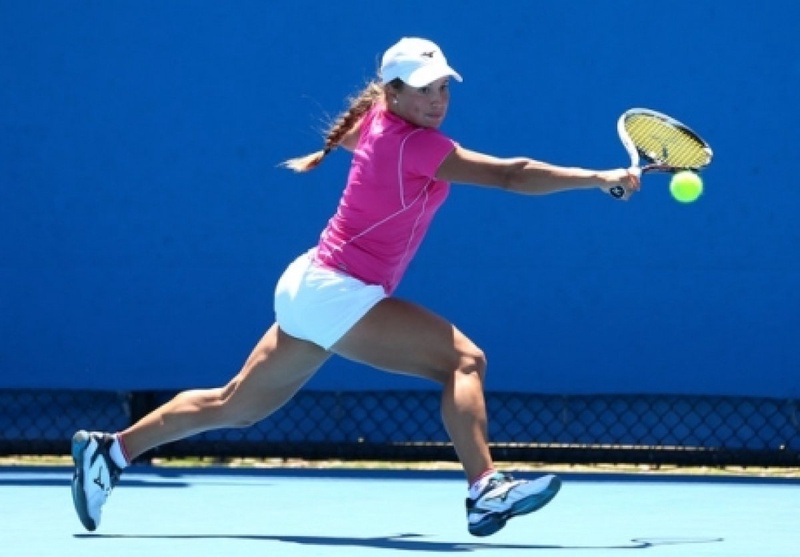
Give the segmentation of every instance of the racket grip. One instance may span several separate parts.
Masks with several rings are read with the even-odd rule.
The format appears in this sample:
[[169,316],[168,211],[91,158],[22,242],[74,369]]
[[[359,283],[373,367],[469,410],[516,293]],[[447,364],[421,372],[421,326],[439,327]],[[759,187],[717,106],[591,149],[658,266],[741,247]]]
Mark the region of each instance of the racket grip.
[[615,199],[624,200],[628,199],[630,197],[630,193],[624,187],[620,186],[615,186],[608,188],[603,188],[603,191]]
[[606,190],[609,195],[616,199],[624,199],[626,192],[625,187],[617,185],[610,188]]

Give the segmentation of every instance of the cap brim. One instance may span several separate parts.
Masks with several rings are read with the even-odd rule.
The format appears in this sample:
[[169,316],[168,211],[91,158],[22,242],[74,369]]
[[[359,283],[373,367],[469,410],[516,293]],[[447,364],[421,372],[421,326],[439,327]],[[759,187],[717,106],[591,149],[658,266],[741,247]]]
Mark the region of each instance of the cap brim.
[[446,64],[431,64],[420,67],[408,75],[407,79],[403,79],[404,82],[413,87],[423,87],[443,77],[449,76],[460,82],[463,82],[462,76]]

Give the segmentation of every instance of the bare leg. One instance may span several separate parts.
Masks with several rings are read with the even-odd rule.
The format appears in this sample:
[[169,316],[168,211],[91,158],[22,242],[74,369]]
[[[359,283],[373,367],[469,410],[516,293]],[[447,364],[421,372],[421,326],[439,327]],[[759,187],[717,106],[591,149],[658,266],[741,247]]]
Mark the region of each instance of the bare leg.
[[449,322],[417,305],[390,297],[380,302],[342,339],[331,350],[350,359],[368,364],[376,368],[430,379],[442,384],[442,413],[443,421],[470,483],[493,465],[487,438],[487,419],[483,389],[486,361],[481,350]]
[[282,332],[277,325],[273,325],[258,343],[238,374],[224,387],[201,390],[192,390],[181,393],[121,433],[128,455],[132,459],[157,446],[208,430],[229,427],[243,427],[251,425],[265,418],[285,404],[319,368],[331,354],[311,343],[294,338]]

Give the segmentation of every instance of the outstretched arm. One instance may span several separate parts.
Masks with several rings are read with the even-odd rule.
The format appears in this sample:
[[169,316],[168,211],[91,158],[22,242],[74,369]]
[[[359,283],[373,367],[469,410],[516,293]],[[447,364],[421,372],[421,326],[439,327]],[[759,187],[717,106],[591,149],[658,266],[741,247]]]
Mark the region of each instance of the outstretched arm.
[[536,195],[579,189],[601,188],[605,190],[617,185],[623,186],[628,193],[639,190],[640,182],[640,174],[638,169],[593,170],[559,166],[527,158],[500,158],[469,150],[457,146],[440,165],[436,177],[445,181],[493,187],[497,187],[518,193]]

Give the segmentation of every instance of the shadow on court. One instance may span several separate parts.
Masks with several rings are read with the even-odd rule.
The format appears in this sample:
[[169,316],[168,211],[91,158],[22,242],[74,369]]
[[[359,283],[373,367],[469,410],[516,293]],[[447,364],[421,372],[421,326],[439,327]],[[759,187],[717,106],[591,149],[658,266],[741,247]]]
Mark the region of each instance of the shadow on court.
[[222,540],[230,539],[292,543],[311,546],[333,547],[332,546],[450,553],[505,549],[548,550],[646,549],[669,545],[709,544],[722,542],[724,538],[632,538],[630,542],[618,545],[551,545],[476,543],[461,543],[438,541],[425,541],[423,535],[409,533],[393,536],[356,538],[352,537],[310,536],[283,536],[220,534],[135,535],[131,534],[76,534],[74,538],[89,539],[144,539],[189,540],[199,539]]
[[[62,488],[70,486],[71,477],[67,477],[66,479],[62,478],[38,479],[0,479],[0,486],[33,487],[51,487]],[[125,480],[125,488],[133,487],[150,488],[187,488],[191,485],[187,482],[173,481],[156,483],[143,481],[131,480]]]

